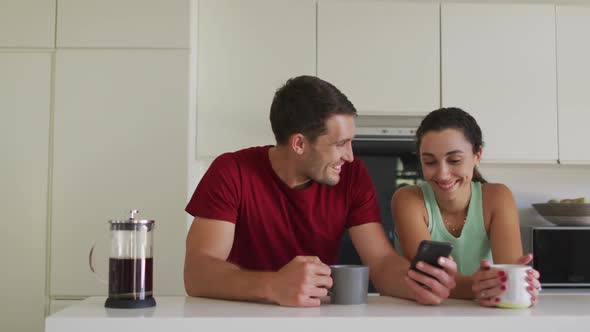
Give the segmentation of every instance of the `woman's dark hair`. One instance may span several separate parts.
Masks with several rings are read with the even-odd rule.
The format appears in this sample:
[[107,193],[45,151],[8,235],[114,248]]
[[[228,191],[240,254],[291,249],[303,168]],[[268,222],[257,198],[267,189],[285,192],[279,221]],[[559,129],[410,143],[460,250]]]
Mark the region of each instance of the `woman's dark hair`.
[[[416,132],[417,150],[419,153],[422,139],[427,132],[434,131],[441,131],[447,129],[456,129],[462,132],[467,141],[472,144],[474,154],[478,152],[483,146],[482,134],[481,129],[474,118],[468,113],[459,108],[452,107],[448,108],[443,108],[430,112],[422,121]],[[474,168],[473,175],[473,181],[484,183],[487,182],[480,173],[477,168]]]
[[270,121],[277,144],[286,144],[292,134],[301,133],[313,144],[318,136],[326,132],[325,121],[334,114],[345,114],[356,116],[357,112],[353,105],[344,94],[331,84],[314,76],[301,76],[290,79],[280,88],[275,92],[270,111]]

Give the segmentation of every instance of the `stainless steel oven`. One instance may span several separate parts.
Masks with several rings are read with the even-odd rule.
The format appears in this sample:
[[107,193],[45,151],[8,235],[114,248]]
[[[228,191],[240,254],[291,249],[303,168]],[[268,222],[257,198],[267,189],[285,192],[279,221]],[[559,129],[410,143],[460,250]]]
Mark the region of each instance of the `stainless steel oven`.
[[531,227],[531,246],[534,257],[533,262],[534,268],[540,272],[541,276],[540,280],[543,287],[590,287],[590,227],[573,227],[554,226],[550,227]]

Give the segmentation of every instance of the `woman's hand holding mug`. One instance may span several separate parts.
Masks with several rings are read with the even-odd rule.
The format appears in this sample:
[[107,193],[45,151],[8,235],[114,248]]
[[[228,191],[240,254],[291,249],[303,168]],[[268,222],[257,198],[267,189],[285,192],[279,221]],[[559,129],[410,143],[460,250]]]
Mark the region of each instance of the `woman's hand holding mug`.
[[473,282],[472,289],[476,299],[481,306],[491,307],[495,307],[499,299],[499,295],[507,289],[505,283],[507,280],[506,273],[501,270],[491,269],[490,264],[487,260],[483,259],[480,264],[480,268],[472,275]]
[[538,299],[538,295],[541,288],[539,280],[540,275],[537,271],[525,265],[532,260],[532,255],[528,254],[518,259],[516,264],[494,265],[490,265],[487,260],[482,260],[478,271],[473,274],[473,283],[472,288],[475,298],[481,306],[491,307],[520,308],[528,307],[534,305]]
[[[531,301],[533,306],[537,302],[539,293],[541,289],[541,285],[539,279],[541,274],[533,268],[529,268],[527,271],[527,275],[526,280],[529,285],[526,290],[531,294]],[[532,254],[528,254],[521,257],[517,262],[517,264],[527,265],[533,258]]]

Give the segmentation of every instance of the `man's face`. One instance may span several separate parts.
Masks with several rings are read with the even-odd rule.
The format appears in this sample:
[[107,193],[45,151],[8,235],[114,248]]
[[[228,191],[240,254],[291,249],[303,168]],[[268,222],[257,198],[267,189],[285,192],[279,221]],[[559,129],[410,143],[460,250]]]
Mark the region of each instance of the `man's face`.
[[306,177],[322,184],[335,185],[339,182],[340,178],[341,167],[344,163],[353,161],[353,155],[351,142],[355,134],[355,124],[353,115],[334,115],[326,120],[326,133],[318,137],[314,143],[309,145],[310,147],[304,155],[304,161],[302,171]]
[[420,149],[420,157],[424,178],[432,187],[439,198],[451,199],[455,197],[460,193],[464,193],[470,190],[470,185],[473,175],[474,167],[479,163],[481,156],[481,150],[476,154],[473,153],[473,146],[464,136],[462,132],[456,129],[447,129],[440,131],[431,131],[426,133],[422,139]]

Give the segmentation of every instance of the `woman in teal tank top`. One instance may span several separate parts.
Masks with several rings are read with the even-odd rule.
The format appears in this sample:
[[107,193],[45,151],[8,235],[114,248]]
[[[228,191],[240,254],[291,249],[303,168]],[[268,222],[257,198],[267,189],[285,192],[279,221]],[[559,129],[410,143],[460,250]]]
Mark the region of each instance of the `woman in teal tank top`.
[[[457,108],[443,108],[427,114],[416,133],[418,150],[425,182],[417,186],[410,186],[398,189],[392,199],[392,211],[396,226],[396,249],[410,260],[415,256],[419,243],[428,239],[451,243],[454,247],[452,255],[457,264],[456,287],[451,293],[451,297],[477,300],[481,306],[494,306],[498,300],[497,296],[505,290],[507,278],[503,271],[489,268],[491,263],[514,264],[528,264],[532,258],[531,254],[523,257],[517,209],[511,192],[505,185],[487,183],[477,169],[482,156],[483,144],[481,130],[474,118],[466,112]],[[531,268],[529,272],[529,291],[532,295],[534,304],[538,296],[539,273]]]

